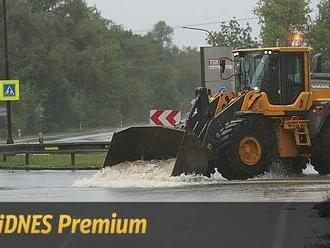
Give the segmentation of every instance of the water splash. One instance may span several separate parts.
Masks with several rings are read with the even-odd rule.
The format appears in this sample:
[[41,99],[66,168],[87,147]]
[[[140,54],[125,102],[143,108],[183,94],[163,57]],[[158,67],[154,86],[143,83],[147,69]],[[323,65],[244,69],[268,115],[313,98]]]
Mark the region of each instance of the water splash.
[[[289,178],[290,176],[284,167],[277,163],[273,163],[270,167],[270,170],[262,175],[256,177],[251,180],[260,179],[282,179]],[[309,176],[314,176],[319,174],[309,162],[304,170],[303,168],[302,175]]]
[[161,187],[177,187],[198,184],[213,184],[225,180],[220,173],[217,172],[209,178],[201,175],[181,175],[177,177],[170,177],[176,160],[172,159],[171,160],[153,161],[148,162],[142,161],[126,162],[110,168],[106,168],[102,169],[89,178],[85,178],[75,182],[73,186],[78,187],[109,187],[113,188],[148,187],[156,188]]
[[284,179],[288,177],[288,175],[285,169],[278,163],[274,163],[269,166],[269,171],[268,171],[263,174],[247,180],[265,180],[280,179]]
[[[218,184],[228,181],[217,171],[209,178],[202,175],[198,175],[194,174],[190,175],[181,175],[177,177],[170,177],[174,167],[175,159],[170,160],[152,161],[142,161],[126,162],[110,168],[105,168],[100,170],[90,177],[74,182],[73,187],[89,187],[112,188],[154,188],[175,187],[179,187],[193,185]],[[284,179],[289,177],[285,169],[280,164],[271,164],[270,171],[248,180],[261,180]],[[308,175],[315,175],[317,174],[312,165],[309,164],[302,174]]]
[[318,173],[314,168],[312,164],[308,163],[306,169],[303,170],[303,174],[306,175],[318,175]]

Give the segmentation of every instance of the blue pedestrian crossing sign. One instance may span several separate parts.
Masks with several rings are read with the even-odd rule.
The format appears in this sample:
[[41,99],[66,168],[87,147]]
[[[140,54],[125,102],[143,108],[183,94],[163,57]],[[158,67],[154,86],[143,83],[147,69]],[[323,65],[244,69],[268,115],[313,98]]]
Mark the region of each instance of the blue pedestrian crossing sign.
[[0,82],[0,100],[3,101],[15,101],[19,100],[20,95],[19,92],[19,80],[3,80],[1,81]]
[[16,92],[15,85],[16,84],[4,84],[4,96],[7,97],[14,97]]

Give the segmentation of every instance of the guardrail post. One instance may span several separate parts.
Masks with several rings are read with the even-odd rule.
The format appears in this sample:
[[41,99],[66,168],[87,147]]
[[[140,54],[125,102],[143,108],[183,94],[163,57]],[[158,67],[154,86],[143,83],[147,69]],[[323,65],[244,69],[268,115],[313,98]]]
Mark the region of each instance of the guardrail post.
[[29,165],[29,153],[26,153],[25,156],[25,165]]
[[75,153],[71,153],[71,165],[74,166],[75,164]]

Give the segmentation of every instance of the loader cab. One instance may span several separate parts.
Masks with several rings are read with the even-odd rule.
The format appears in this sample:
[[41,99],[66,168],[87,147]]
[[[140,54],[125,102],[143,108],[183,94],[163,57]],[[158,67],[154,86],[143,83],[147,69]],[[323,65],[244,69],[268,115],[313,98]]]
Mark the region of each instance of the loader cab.
[[266,48],[264,49],[247,49],[234,51],[236,81],[235,83],[237,91],[250,90],[267,93],[270,103],[274,105],[286,105],[293,104],[301,92],[308,91],[309,79],[308,74],[309,76],[309,68],[305,63],[308,59],[309,48]]

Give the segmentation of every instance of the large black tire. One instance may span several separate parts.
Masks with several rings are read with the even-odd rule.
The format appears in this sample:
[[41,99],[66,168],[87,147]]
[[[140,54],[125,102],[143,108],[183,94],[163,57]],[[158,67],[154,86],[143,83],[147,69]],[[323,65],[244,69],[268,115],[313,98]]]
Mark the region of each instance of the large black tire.
[[301,175],[303,171],[303,169],[306,169],[308,161],[308,159],[307,158],[299,157],[296,157],[292,158],[282,158],[281,160],[281,164],[288,176],[289,175]]
[[[277,157],[277,139],[275,135],[270,121],[264,117],[260,116],[252,116],[248,117],[242,117],[239,119],[234,120],[228,123],[216,134],[215,141],[213,148],[214,165],[222,175],[224,177],[230,180],[236,180],[234,179],[242,180],[254,177],[268,171],[271,164]],[[245,163],[241,158],[240,151],[242,148],[242,142],[248,138],[250,138],[258,141],[261,149],[261,156],[257,163],[251,166]]]
[[312,164],[317,172],[321,175],[323,175],[330,174],[330,151],[329,147],[330,143],[330,120],[328,120],[325,124],[321,131],[311,160]]

